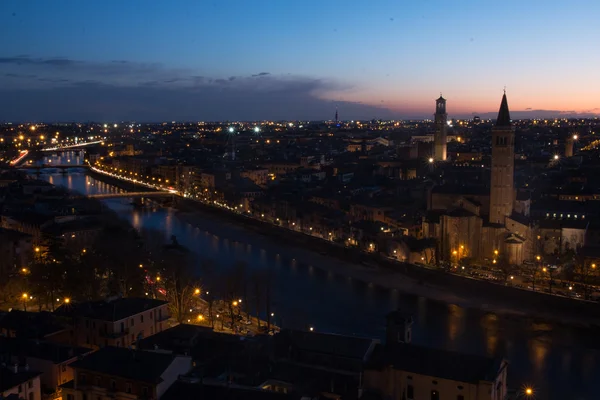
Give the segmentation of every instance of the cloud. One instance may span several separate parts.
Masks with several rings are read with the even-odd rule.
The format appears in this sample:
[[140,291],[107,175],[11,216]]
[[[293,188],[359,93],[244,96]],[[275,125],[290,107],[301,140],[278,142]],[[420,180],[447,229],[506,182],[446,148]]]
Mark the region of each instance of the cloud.
[[270,73],[268,72],[263,72],[256,74],[252,75],[252,77],[258,77],[270,75]]
[[[328,91],[342,91],[349,86],[336,81],[289,75],[282,76],[262,75],[260,80],[252,76],[209,77],[195,74],[182,74],[157,67],[155,75],[148,73],[135,80],[128,80],[121,76],[108,80],[102,75],[94,78],[95,74],[52,74],[31,80],[35,85],[0,85],[0,106],[4,120],[17,121],[107,121],[126,120],[144,121],[255,120],[269,119],[276,120],[296,119],[311,120],[332,119],[337,105],[341,116],[351,119],[391,118],[398,117],[387,109],[351,102],[333,101],[320,97]],[[126,71],[141,69],[131,63],[110,63],[126,66]],[[4,78],[14,83],[18,80],[11,77]],[[75,76],[70,81],[63,76]],[[73,70],[82,67],[78,64]],[[97,70],[99,66],[91,66]]]
[[18,56],[10,57],[0,57],[0,64],[26,65],[47,65],[61,67],[70,66],[78,63],[79,62],[74,60],[63,58],[33,58],[23,55]]

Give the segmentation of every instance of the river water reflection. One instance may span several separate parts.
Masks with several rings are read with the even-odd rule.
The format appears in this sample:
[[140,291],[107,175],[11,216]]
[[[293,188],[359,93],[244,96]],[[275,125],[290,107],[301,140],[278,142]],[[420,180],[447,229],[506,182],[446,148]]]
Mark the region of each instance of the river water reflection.
[[[509,386],[514,389],[529,383],[536,387],[538,399],[597,399],[600,384],[595,378],[600,377],[600,347],[596,333],[586,329],[551,323],[536,322],[525,318],[493,314],[434,301],[355,280],[317,267],[323,263],[338,262],[297,248],[285,247],[264,237],[206,216],[197,228],[178,216],[172,209],[140,210],[130,207],[131,199],[103,200],[112,209],[138,229],[153,228],[162,231],[167,238],[175,234],[179,242],[188,247],[201,257],[213,259],[220,268],[230,268],[236,260],[246,261],[251,269],[271,269],[274,277],[273,295],[276,323],[287,327],[303,329],[312,326],[319,331],[383,338],[385,326],[384,315],[397,307],[413,315],[415,319],[413,342],[418,344],[483,355],[507,357],[510,361]],[[41,173],[40,178],[82,193],[114,193],[122,190],[86,175],[84,170],[65,173]],[[76,160],[74,153],[64,153],[62,159]]]

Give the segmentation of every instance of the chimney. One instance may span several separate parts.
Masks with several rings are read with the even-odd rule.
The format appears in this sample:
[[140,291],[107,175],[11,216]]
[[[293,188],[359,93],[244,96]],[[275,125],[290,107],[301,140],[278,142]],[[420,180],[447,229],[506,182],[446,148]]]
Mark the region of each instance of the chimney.
[[27,364],[25,364],[24,370],[27,371],[29,371],[29,365]]
[[13,366],[12,370],[15,374],[18,373],[18,365],[16,362]]

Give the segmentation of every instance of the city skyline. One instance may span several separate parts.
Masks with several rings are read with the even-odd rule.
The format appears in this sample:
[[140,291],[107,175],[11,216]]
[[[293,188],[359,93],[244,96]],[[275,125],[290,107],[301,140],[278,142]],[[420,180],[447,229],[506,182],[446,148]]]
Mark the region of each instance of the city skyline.
[[522,4],[510,0],[498,5],[484,5],[469,1],[457,8],[439,1],[402,5],[389,1],[349,4],[337,0],[291,4],[268,1],[255,4],[234,0],[206,5],[185,0],[172,7],[135,2],[43,3],[8,1],[1,4],[0,37],[5,38],[0,55],[0,121],[179,120],[332,120],[337,106],[341,119],[431,119],[440,91],[448,101],[448,118],[495,117],[498,96],[505,85],[510,95],[513,118],[546,117],[593,117],[600,113],[596,98],[600,85],[594,78],[594,67],[600,59],[592,50],[600,35],[591,19],[600,6],[584,0],[568,6],[550,6],[538,0]]

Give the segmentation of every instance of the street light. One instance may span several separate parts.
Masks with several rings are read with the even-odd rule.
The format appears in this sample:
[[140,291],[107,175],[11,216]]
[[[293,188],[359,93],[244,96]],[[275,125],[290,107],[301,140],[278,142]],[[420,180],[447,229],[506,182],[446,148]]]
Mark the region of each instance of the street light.
[[196,288],[198,289],[195,289],[194,293],[197,295],[200,294],[200,289]]
[[65,298],[64,301],[65,304],[69,304],[70,302],[70,298]]
[[528,388],[525,388],[524,392],[527,397],[531,397],[532,396],[534,392],[532,388],[530,387],[526,387]]

